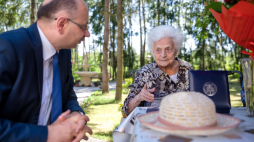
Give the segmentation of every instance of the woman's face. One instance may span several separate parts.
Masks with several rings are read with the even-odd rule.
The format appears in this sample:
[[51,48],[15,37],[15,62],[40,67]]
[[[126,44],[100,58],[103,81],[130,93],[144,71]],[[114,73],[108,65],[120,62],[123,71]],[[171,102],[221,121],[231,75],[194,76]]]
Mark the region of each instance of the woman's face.
[[173,65],[174,60],[176,55],[177,55],[178,50],[175,49],[174,43],[172,38],[168,37],[166,38],[164,38],[154,43],[154,47],[153,52],[155,59],[156,63],[160,66],[158,67],[166,67],[172,65]]

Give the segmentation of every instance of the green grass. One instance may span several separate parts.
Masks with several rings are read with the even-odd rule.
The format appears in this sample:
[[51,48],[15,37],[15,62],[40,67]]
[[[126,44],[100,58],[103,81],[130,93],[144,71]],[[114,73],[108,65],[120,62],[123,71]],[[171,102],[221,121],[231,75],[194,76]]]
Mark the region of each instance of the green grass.
[[[122,113],[119,109],[120,104],[122,104],[127,95],[128,94],[123,94],[122,98],[123,98],[121,102],[116,102],[114,101],[115,97],[115,91],[110,91],[110,93],[108,94],[102,94],[101,91],[96,91],[92,93],[92,95],[87,99],[90,99],[91,103],[88,107],[84,105],[82,107],[84,110],[86,114],[90,119],[90,120],[87,125],[93,130],[93,135],[88,137],[93,137],[99,139],[111,142],[113,141],[112,137],[112,133],[116,127],[120,124],[120,121],[122,117]],[[87,103],[85,100],[84,104]]]
[[[113,95],[106,94],[102,94],[102,92],[100,91],[96,91],[92,93],[91,96],[86,99],[81,107],[83,108],[87,107],[91,105],[104,105],[108,104],[117,103],[116,101],[115,103],[115,98],[113,97],[109,97],[107,96],[111,96]],[[115,94],[115,91],[110,91],[110,94]]]

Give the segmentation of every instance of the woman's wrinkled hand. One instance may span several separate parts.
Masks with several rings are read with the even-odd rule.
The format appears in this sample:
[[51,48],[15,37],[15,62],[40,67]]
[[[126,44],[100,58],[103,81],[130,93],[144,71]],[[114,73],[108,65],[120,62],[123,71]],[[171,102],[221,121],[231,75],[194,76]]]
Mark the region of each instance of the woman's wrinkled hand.
[[143,88],[139,94],[138,97],[139,95],[139,101],[143,101],[152,102],[154,101],[154,95],[152,94],[155,90],[155,88],[150,89],[152,90],[147,89],[147,84],[145,84]]

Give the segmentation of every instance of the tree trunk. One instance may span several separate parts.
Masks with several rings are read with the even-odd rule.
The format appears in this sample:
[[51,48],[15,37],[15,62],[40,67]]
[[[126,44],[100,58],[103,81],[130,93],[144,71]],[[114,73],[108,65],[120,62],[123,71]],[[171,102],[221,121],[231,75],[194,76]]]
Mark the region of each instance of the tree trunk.
[[100,42],[100,47],[99,58],[100,62],[99,60],[100,64],[100,70],[102,73],[102,55],[101,55],[103,51],[101,49],[101,44]]
[[115,80],[116,76],[116,71],[115,58],[115,26],[113,23],[113,28],[112,32],[114,33],[112,33],[113,37],[112,48],[113,52],[112,50],[112,58],[113,62],[112,60],[113,74],[113,78],[111,79]]
[[31,6],[30,17],[30,25],[32,25],[35,21],[35,0],[31,0],[31,4],[30,8]]
[[131,50],[130,41],[130,37],[129,35],[127,48],[128,53],[127,51],[128,55],[127,54],[128,58],[127,56],[128,59],[128,70],[132,69],[131,68],[131,56],[132,58],[131,54]]
[[[111,35],[112,39],[111,45],[112,47],[112,56],[111,61],[112,59],[112,64],[113,72],[112,79],[115,80],[116,76],[116,67],[115,60],[116,62],[115,55],[115,37],[116,33],[115,35],[116,29],[115,30],[116,24],[116,20],[115,22],[116,18],[114,16],[113,18],[115,19],[112,19],[112,37]],[[112,11],[114,12],[115,7],[115,3],[114,0],[112,0]]]
[[141,15],[141,0],[137,1],[139,2],[139,17],[140,31],[140,65],[141,67],[144,66],[144,55],[143,57],[144,53],[143,55],[144,50],[143,52],[142,39],[142,30]]
[[122,4],[122,0],[118,0],[117,7],[117,22],[118,30],[117,47],[117,76],[116,89],[115,100],[117,101],[121,101],[122,99],[122,90],[123,74],[123,42],[123,25]]
[[113,74],[113,78],[111,79],[115,80],[116,76],[116,72],[115,57],[115,31],[116,33],[115,27],[115,23],[113,23],[112,36],[113,39],[112,44],[112,51],[113,49],[112,54],[112,58],[113,62],[112,60]]
[[157,1],[157,6],[158,20],[158,27],[160,24],[160,8],[161,10],[160,0]]
[[105,0],[104,5],[104,15],[105,19],[104,36],[103,53],[103,57],[102,74],[102,93],[108,93],[109,91],[109,85],[108,68],[108,61],[109,43],[110,27],[110,0]]
[[[132,23],[131,20],[132,22],[131,16],[132,18],[131,14],[128,18],[129,24],[129,36],[127,40],[128,40],[128,57],[129,55],[128,60],[129,58],[128,63],[128,70],[132,69],[132,63],[133,59],[132,58],[132,54],[131,50],[132,48],[131,44],[132,40],[131,41],[132,33],[132,29],[131,31],[132,27]],[[130,7],[131,7],[129,2],[128,5]]]
[[[144,30],[144,42],[142,47],[143,49],[142,50],[143,52],[142,53],[143,59],[145,59],[145,52],[146,38],[146,26],[145,22],[146,24],[145,13],[144,3],[146,3],[144,1],[146,0],[142,0],[142,6],[143,10],[142,8],[143,12],[143,16]],[[144,62],[145,62],[146,61],[144,61]]]

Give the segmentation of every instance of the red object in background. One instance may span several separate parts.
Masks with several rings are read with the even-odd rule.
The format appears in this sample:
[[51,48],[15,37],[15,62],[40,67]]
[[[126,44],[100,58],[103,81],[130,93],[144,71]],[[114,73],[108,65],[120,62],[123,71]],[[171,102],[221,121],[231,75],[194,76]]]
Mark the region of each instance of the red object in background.
[[254,4],[249,3],[245,1],[240,1],[231,8],[229,10],[223,6],[222,7],[222,13],[219,13],[213,10],[214,9],[209,9],[214,16],[218,22],[221,28],[227,36],[241,46],[248,49],[252,51],[252,53],[244,51],[241,51],[241,53],[247,54],[251,56],[253,59],[254,55],[254,8]]

